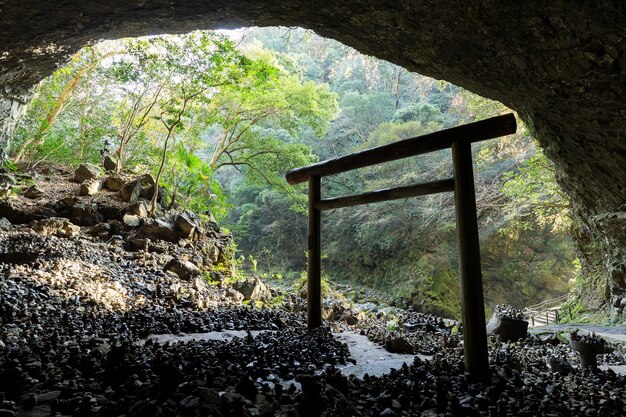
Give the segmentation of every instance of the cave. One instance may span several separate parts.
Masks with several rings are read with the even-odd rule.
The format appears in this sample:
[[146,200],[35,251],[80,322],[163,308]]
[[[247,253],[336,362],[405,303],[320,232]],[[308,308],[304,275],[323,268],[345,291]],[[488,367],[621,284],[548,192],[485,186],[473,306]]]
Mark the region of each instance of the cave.
[[29,0],[22,2],[3,2],[0,6],[0,63],[0,149],[5,157],[12,131],[36,84],[51,73],[81,47],[105,39],[165,33],[182,33],[197,29],[233,28],[247,26],[300,26],[337,40],[364,53],[388,60],[412,71],[451,82],[483,96],[499,101],[518,112],[557,167],[557,179],[572,199],[579,222],[577,237],[581,243],[593,242],[610,290],[610,303],[617,312],[626,308],[626,141],[626,100],[626,6],[620,1],[583,2],[574,7],[566,2],[527,1],[502,3],[490,1],[439,2],[430,0],[389,2],[378,0],[363,2],[340,0],[326,3],[270,0],[254,1],[119,1],[67,0],[61,3]]

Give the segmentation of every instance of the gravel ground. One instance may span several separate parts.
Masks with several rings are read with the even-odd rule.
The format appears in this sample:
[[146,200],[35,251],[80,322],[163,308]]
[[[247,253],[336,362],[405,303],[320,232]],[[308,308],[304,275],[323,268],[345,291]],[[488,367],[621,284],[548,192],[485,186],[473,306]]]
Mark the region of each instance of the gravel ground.
[[[284,304],[277,308],[257,308],[242,304],[243,296],[226,282],[210,285],[201,274],[189,276],[166,270],[169,262],[175,257],[194,260],[192,241],[158,242],[131,250],[119,239],[100,240],[86,226],[63,237],[40,235],[27,226],[13,226],[4,224],[0,237],[0,416],[102,417],[289,416],[298,417],[321,416],[622,416],[626,415],[626,377],[609,370],[577,369],[578,357],[571,347],[557,339],[532,336],[514,343],[490,341],[490,374],[482,384],[471,381],[464,371],[462,338],[456,323],[413,311],[399,311],[395,316],[357,311],[339,301],[325,302],[326,326],[310,333],[306,331],[302,302],[296,295],[283,293]],[[601,367],[626,363],[618,352],[600,357]],[[217,332],[223,335],[199,340],[189,337],[176,338],[182,334]],[[204,245],[223,241],[223,234],[204,235]],[[145,338],[149,335],[167,335],[164,344]],[[334,335],[330,329],[350,329],[357,334]],[[618,328],[593,327],[608,333],[619,333]],[[430,355],[428,360],[415,354]]]

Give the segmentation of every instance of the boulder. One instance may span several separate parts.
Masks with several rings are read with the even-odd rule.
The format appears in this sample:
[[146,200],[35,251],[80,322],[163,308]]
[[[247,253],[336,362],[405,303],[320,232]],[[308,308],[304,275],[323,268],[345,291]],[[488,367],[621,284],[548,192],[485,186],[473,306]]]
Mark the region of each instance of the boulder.
[[385,345],[386,350],[392,353],[411,354],[415,352],[414,346],[404,337],[400,335],[394,335],[386,340]]
[[500,337],[502,341],[510,342],[519,340],[526,337],[528,329],[528,322],[517,317],[512,317],[504,313],[497,308],[496,309],[487,325],[487,333],[491,335],[496,335]]
[[110,176],[106,178],[105,182],[105,186],[108,190],[116,192],[121,190],[125,184],[126,182],[122,177],[118,176]]
[[147,200],[151,199],[154,189],[155,180],[150,174],[146,174],[141,177],[126,183],[120,190],[120,196],[123,201],[130,202],[135,202],[142,198]]
[[201,270],[197,266],[191,262],[183,260],[177,259],[172,259],[164,266],[164,270],[172,272],[176,274],[181,279],[186,280],[190,280],[193,278],[202,274]]
[[131,249],[138,250],[142,250],[147,251],[149,241],[146,239],[141,238],[135,235],[130,235],[127,240],[131,248]]
[[59,200],[57,204],[61,207],[66,208],[72,208],[77,202],[78,204],[78,199],[74,197],[66,197],[61,200]]
[[148,213],[148,210],[146,205],[143,201],[139,201],[130,205],[126,208],[126,214],[129,214],[137,216],[141,218],[146,217]]
[[214,264],[218,263],[221,253],[220,247],[218,246],[216,241],[212,239],[206,239],[200,248],[200,252],[209,262]]
[[120,190],[120,197],[123,201],[128,202],[135,202],[139,200],[141,193],[141,184],[139,179],[137,179],[132,181],[125,183]]
[[121,221],[123,217],[124,210],[119,208],[115,205],[99,204],[98,206],[98,210],[106,220],[112,220]]
[[44,218],[56,216],[56,212],[48,207],[39,207],[35,210],[25,209],[24,206],[19,204],[13,200],[6,200],[2,201],[0,198],[0,216],[5,218],[14,224],[27,224],[34,220],[39,220]]
[[99,223],[92,228],[90,232],[91,235],[96,236],[102,239],[106,239],[110,237],[111,231],[111,225],[107,223]]
[[27,189],[24,193],[24,197],[31,199],[37,199],[43,197],[43,192],[35,185],[33,185]]
[[258,301],[268,301],[272,299],[271,293],[267,286],[263,283],[262,283],[260,279],[254,277],[247,279],[238,281],[233,284],[234,289],[239,292],[243,295],[245,300]]
[[231,287],[226,290],[226,297],[235,303],[238,304],[245,300],[243,295],[244,294],[242,294]]
[[108,223],[110,226],[110,234],[113,235],[120,235],[122,234],[124,229],[125,229],[123,222],[116,220],[109,220]]
[[37,395],[37,403],[40,404],[47,403],[51,401],[55,400],[61,396],[61,391],[55,390],[57,391],[50,391],[40,394]]
[[102,189],[103,181],[99,179],[90,179],[92,180],[87,180],[81,183],[79,194],[81,196],[92,196],[98,193]]
[[105,171],[112,172],[116,170],[117,168],[117,162],[107,155],[104,159],[103,162],[103,166],[105,170]]
[[95,165],[91,164],[81,164],[74,173],[74,181],[79,183],[83,183],[84,181],[91,180],[101,177],[102,173],[101,169]]
[[176,229],[180,234],[181,237],[186,238],[191,238],[196,231],[202,234],[202,229],[200,219],[193,212],[185,211],[177,216],[174,224]]
[[140,197],[147,200],[151,199],[154,192],[155,181],[154,177],[150,174],[146,174],[140,178],[142,186]]
[[152,240],[164,240],[170,242],[178,242],[179,237],[172,224],[163,219],[147,219],[140,228],[139,233],[141,237],[148,238]]
[[80,231],[80,227],[73,224],[68,220],[64,218],[50,218],[37,221],[32,221],[29,225],[34,231],[42,235],[48,235],[60,237],[71,237],[77,235]]
[[12,223],[7,219],[3,217],[0,217],[0,230],[6,231],[11,229],[12,227]]
[[335,313],[333,309],[331,308],[322,308],[322,319],[326,321],[334,321],[335,319]]
[[360,319],[356,312],[351,312],[347,314],[345,314],[343,318],[347,325],[353,326],[357,324],[358,323]]
[[139,216],[133,214],[127,213],[123,215],[123,221],[127,226],[132,227],[136,227],[140,225],[142,220]]
[[154,177],[150,174],[144,174],[144,175],[140,177],[141,182],[143,186],[148,187],[155,185],[156,182]]
[[73,206],[69,214],[69,218],[74,224],[82,226],[92,226],[103,221],[104,217],[96,210],[92,206],[77,202]]

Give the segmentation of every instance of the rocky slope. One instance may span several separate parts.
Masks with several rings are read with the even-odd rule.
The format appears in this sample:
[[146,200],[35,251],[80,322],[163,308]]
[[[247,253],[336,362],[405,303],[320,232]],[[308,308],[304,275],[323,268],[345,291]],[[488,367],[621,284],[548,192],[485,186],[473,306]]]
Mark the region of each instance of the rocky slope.
[[[547,341],[532,337],[513,343],[491,342],[492,377],[488,384],[469,384],[464,375],[461,337],[450,329],[459,324],[411,311],[363,312],[336,300],[325,303],[326,324],[335,329],[359,330],[393,351],[433,355],[429,362],[418,359],[413,363],[382,377],[348,378],[335,368],[352,360],[346,346],[335,339],[327,327],[307,334],[301,299],[289,293],[280,294],[284,303],[274,308],[247,306],[243,299],[267,300],[278,292],[262,287],[259,282],[231,284],[226,236],[213,221],[203,222],[191,213],[163,213],[156,221],[133,213],[129,207],[142,201],[123,202],[119,191],[100,191],[92,196],[75,197],[81,186],[62,181],[72,173],[21,179],[1,205],[23,223],[2,220],[0,234],[0,416],[304,416],[593,415],[622,416],[626,407],[625,378],[610,371],[577,370],[577,358],[569,346],[552,337]],[[151,334],[208,332],[226,329],[265,330],[253,337],[159,344],[144,337]],[[603,363],[624,361],[618,354],[603,356]],[[196,229],[191,233],[182,229],[181,215]],[[87,212],[99,221],[85,222],[82,214]]]

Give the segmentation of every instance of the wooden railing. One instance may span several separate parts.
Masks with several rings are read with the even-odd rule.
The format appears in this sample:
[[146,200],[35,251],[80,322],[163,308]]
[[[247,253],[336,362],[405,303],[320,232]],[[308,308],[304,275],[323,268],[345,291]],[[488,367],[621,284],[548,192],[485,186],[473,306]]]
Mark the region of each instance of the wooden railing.
[[[321,211],[351,206],[438,193],[454,191],[458,237],[462,312],[464,332],[464,349],[466,369],[474,380],[488,380],[489,370],[482,281],[471,147],[472,143],[510,134],[516,132],[516,121],[513,114],[507,114],[449,129],[381,146],[289,171],[285,176],[290,185],[308,181],[309,189],[308,214],[308,238],[307,317],[309,330],[321,325]],[[455,177],[437,181],[400,187],[329,199],[323,199],[321,195],[321,178],[369,166],[441,150],[451,148]]]
[[[524,312],[529,321],[531,327],[546,325],[552,323],[559,324],[562,318],[561,313],[562,307],[565,302],[570,296],[570,294],[564,294],[562,296],[539,303],[525,308]],[[572,318],[572,314],[571,309],[568,308],[565,314]]]

